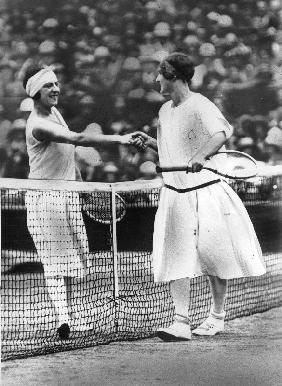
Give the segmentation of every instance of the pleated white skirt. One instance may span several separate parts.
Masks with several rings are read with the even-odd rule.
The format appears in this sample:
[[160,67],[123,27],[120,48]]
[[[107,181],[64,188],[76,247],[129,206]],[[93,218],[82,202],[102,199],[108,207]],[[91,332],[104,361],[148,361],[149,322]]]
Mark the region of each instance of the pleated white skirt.
[[213,275],[225,279],[262,275],[266,272],[261,250],[254,228],[247,212],[241,200],[229,185],[223,181],[204,188],[185,193],[179,193],[167,188],[162,188],[158,211],[155,220],[153,242],[153,265],[155,281],[160,282],[174,280],[187,277],[191,278],[202,275]]
[[85,270],[88,264],[89,252],[87,236],[80,207],[78,194],[74,192],[70,193],[66,192],[27,192],[25,200],[27,211],[27,225],[34,242],[39,257],[44,267],[44,272],[45,276],[58,276],[81,277],[85,276]]

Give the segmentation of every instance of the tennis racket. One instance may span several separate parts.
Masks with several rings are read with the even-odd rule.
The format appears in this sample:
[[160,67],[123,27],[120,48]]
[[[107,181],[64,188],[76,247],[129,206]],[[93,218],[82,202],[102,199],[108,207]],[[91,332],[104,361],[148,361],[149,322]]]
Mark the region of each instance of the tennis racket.
[[[226,178],[233,179],[240,179],[244,180],[257,176],[257,164],[255,159],[249,155],[245,153],[231,150],[226,151],[218,152],[212,156],[206,162],[203,167],[203,169],[208,170],[221,176]],[[186,173],[191,172],[192,168],[188,165],[184,165],[182,166],[157,166],[156,169],[157,173],[171,172],[176,171],[185,171]]]
[[[112,201],[111,194],[106,194],[102,192],[95,192],[91,193],[82,193],[81,198],[82,209],[86,215],[95,221],[104,224],[111,224],[113,220]],[[122,220],[126,213],[126,204],[122,197],[119,194],[115,194],[116,216],[116,221]]]

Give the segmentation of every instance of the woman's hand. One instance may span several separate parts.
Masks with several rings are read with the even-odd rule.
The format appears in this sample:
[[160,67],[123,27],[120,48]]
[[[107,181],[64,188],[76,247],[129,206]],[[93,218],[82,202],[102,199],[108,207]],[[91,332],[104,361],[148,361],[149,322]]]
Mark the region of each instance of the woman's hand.
[[137,132],[132,133],[132,140],[131,144],[137,148],[139,150],[145,150],[149,145],[150,138],[146,133],[139,131],[135,131]]
[[118,136],[121,138],[119,138],[120,144],[127,145],[131,145],[133,140],[132,137],[132,133],[123,135]]
[[190,160],[188,164],[189,171],[191,170],[192,173],[196,173],[201,171],[206,161],[205,157],[200,153],[198,154],[197,154],[191,159]]

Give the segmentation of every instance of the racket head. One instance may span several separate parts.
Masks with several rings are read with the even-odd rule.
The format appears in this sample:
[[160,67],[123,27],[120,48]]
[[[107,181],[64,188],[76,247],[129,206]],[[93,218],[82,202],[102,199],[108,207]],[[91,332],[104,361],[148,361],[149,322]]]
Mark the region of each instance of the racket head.
[[[91,193],[83,193],[81,196],[81,201],[82,209],[86,215],[95,221],[100,223],[109,225],[113,222],[112,201],[111,193],[105,192],[93,192]],[[117,222],[122,220],[126,213],[126,203],[120,195],[116,193],[115,195],[116,217]]]
[[232,150],[228,150],[224,151],[220,151],[215,154],[204,164],[204,168],[211,169],[217,174],[230,179],[240,179],[245,180],[251,178],[256,177],[258,172],[257,163],[253,157],[246,153],[238,151]]

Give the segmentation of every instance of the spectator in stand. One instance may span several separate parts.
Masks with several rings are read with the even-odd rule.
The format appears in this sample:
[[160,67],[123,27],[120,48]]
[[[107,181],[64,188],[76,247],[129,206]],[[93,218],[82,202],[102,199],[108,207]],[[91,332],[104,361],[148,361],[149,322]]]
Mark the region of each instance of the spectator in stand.
[[139,168],[139,172],[140,176],[139,179],[145,180],[149,180],[157,178],[156,167],[155,163],[151,161],[146,161],[142,163]]
[[12,123],[12,128],[9,132],[7,136],[7,157],[5,167],[3,173],[3,177],[10,178],[26,179],[28,177],[29,169],[28,157],[26,148],[25,133],[26,121],[23,119],[17,119]]
[[[134,1],[108,2],[97,0],[92,4],[87,0],[62,2],[51,0],[40,0],[37,7],[32,7],[32,0],[18,1],[12,7],[8,1],[0,9],[0,24],[1,28],[0,43],[6,50],[0,50],[0,103],[5,109],[5,119],[12,121],[21,116],[14,116],[24,96],[19,86],[19,80],[22,76],[22,68],[29,57],[44,64],[60,62],[63,66],[62,72],[63,94],[61,100],[61,108],[67,121],[76,120],[78,127],[83,126],[83,114],[78,114],[73,101],[90,95],[95,101],[93,109],[101,115],[100,123],[106,129],[121,111],[116,101],[125,100],[120,119],[127,120],[130,112],[136,129],[150,123],[159,106],[156,90],[150,85],[152,72],[141,58],[156,55],[159,50],[170,52],[176,48],[194,57],[195,63],[205,63],[196,67],[196,73],[193,79],[192,89],[212,98],[221,98],[225,112],[234,123],[242,114],[262,114],[267,116],[270,110],[277,110],[282,98],[281,64],[282,20],[282,4],[279,0],[223,2],[216,4],[211,0],[202,1],[190,0]],[[123,73],[122,65],[129,58],[140,59],[141,67],[138,75],[141,80],[136,83],[132,72]],[[139,114],[137,106],[144,108]],[[138,177],[138,167],[134,173]],[[249,133],[241,133],[248,137]]]
[[278,165],[282,165],[282,132],[281,128],[277,127],[272,127],[268,132],[266,137],[265,140],[266,146],[266,150],[269,155],[268,164],[273,166]]
[[0,146],[0,178],[4,177],[5,172],[5,168],[7,160],[7,155],[6,151],[4,147]]

